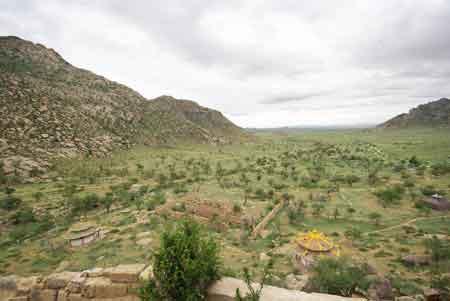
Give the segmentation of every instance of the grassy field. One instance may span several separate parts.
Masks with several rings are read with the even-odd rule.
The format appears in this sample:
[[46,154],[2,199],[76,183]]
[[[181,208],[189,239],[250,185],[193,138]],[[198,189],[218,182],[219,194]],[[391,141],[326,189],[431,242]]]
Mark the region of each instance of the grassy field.
[[[293,241],[298,233],[316,229],[328,235],[339,246],[342,255],[371,264],[380,272],[387,275],[397,275],[419,287],[426,281],[427,269],[405,267],[398,259],[407,254],[425,254],[424,242],[429,234],[436,234],[448,241],[450,233],[450,212],[441,212],[423,208],[420,201],[435,192],[450,198],[450,172],[436,172],[436,164],[450,164],[450,132],[446,129],[412,129],[390,131],[368,130],[303,131],[293,133],[259,133],[253,142],[225,146],[185,145],[169,148],[138,147],[101,159],[66,160],[56,162],[47,182],[17,185],[12,195],[23,201],[17,209],[0,210],[1,225],[0,252],[0,274],[17,274],[48,273],[55,270],[81,270],[96,266],[108,266],[120,263],[148,261],[153,250],[158,246],[160,233],[173,222],[172,217],[157,213],[154,209],[169,203],[177,204],[179,212],[190,215],[183,204],[195,199],[206,206],[220,203],[242,217],[252,215],[258,222],[283,198],[288,204],[266,228],[263,236],[253,240],[249,236],[250,229],[241,224],[234,224],[218,213],[211,216],[205,226],[221,243],[226,275],[239,275],[245,266],[257,270],[262,268],[261,253],[267,254],[275,260],[275,272],[281,279],[298,269],[291,256],[299,251]],[[82,248],[69,249],[64,241],[69,228],[80,221],[88,221],[108,231],[104,238]],[[31,208],[35,216],[33,220],[16,213]],[[225,230],[215,227],[218,220],[229,225]],[[107,211],[106,198],[110,198],[111,210]],[[4,192],[0,198],[8,198]]]

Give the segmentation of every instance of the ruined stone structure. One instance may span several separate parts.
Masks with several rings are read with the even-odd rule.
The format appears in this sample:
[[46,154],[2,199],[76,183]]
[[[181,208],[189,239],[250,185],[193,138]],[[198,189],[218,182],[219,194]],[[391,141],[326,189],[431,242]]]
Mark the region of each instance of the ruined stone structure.
[[[152,275],[152,268],[143,264],[132,264],[130,265],[121,265],[109,268],[97,268],[81,272],[64,272],[52,274],[46,277],[35,276],[27,277],[12,276],[0,277],[0,301],[139,301],[138,288],[142,285],[142,281],[148,280]],[[264,286],[260,301],[344,301],[348,300],[361,301],[364,299],[348,298],[332,295],[309,293],[270,286]],[[215,283],[208,290],[208,301],[230,301],[234,300],[237,287],[244,295],[248,290],[244,281],[238,279],[225,277]]]
[[90,224],[86,223],[82,223],[73,227],[69,230],[69,234],[65,237],[69,243],[71,247],[80,247],[88,244],[100,238],[100,229]]

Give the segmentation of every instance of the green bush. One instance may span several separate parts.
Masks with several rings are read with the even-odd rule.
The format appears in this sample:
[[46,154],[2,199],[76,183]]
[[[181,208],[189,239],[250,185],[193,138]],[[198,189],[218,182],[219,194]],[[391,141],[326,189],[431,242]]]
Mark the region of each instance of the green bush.
[[206,291],[208,286],[214,281],[220,279],[219,270],[221,264],[218,256],[219,248],[218,244],[211,238],[201,231],[200,226],[194,222],[189,220],[183,220],[177,224],[175,228],[167,230],[162,234],[160,249],[153,255],[154,265],[154,280],[150,280],[140,291],[140,296],[142,301],[159,300],[185,300],[189,301],[202,300],[206,300]]
[[394,185],[396,186],[386,188],[381,190],[378,190],[375,194],[378,198],[383,207],[386,207],[390,205],[398,204],[401,199],[403,196],[405,190],[402,186],[398,185]]
[[12,220],[13,224],[17,225],[20,224],[24,224],[36,221],[36,219],[32,209],[28,207],[25,207],[15,212],[13,216],[12,215]]
[[313,267],[314,275],[309,281],[308,285],[313,291],[322,293],[335,294],[346,296],[350,296],[355,292],[356,288],[365,286],[363,279],[366,273],[362,268],[352,264],[347,258],[341,257],[343,258],[326,258],[321,260]]
[[244,278],[248,291],[248,293],[244,296],[241,295],[239,288],[236,289],[236,294],[235,301],[259,301],[261,294],[263,288],[267,281],[271,276],[271,270],[273,266],[272,260],[270,260],[265,267],[263,273],[261,281],[258,288],[255,288],[252,284],[252,277],[248,269],[249,268],[244,268]]
[[19,198],[11,195],[7,195],[2,199],[0,201],[0,208],[6,210],[14,210],[18,208],[22,202],[23,201]]
[[450,162],[439,162],[441,163],[437,163],[431,166],[431,172],[434,176],[438,176],[445,175],[450,173]]

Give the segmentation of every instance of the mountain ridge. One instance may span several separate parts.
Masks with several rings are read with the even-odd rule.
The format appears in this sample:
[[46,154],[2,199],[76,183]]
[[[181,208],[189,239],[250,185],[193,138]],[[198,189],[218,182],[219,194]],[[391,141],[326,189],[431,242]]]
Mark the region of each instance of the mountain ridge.
[[442,126],[446,127],[450,126],[450,99],[446,98],[441,98],[441,99],[423,104],[411,109],[408,113],[403,113],[396,116],[382,123],[377,126],[379,128],[402,128],[420,126],[431,126],[436,127]]
[[53,49],[13,36],[0,37],[0,128],[0,160],[3,164],[4,173],[11,173],[16,165],[28,171],[35,167],[40,170],[49,165],[49,160],[60,157],[72,157],[77,155],[104,156],[116,149],[124,149],[136,144],[155,145],[163,145],[187,142],[206,143],[229,143],[247,136],[242,130],[218,112],[199,105],[195,101],[179,100],[169,96],[161,96],[154,99],[147,99],[137,92],[126,86],[72,65]]

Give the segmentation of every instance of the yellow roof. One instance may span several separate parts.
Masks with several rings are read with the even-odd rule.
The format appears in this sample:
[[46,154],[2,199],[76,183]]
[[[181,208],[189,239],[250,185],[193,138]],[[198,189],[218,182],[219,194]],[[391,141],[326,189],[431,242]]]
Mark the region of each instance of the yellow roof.
[[325,252],[329,251],[334,248],[334,244],[322,233],[315,230],[305,233],[301,233],[296,237],[296,241],[299,246],[305,249],[310,251],[321,252]]

